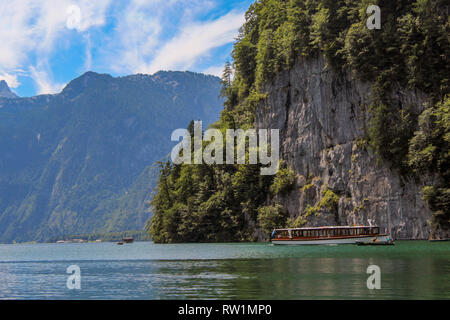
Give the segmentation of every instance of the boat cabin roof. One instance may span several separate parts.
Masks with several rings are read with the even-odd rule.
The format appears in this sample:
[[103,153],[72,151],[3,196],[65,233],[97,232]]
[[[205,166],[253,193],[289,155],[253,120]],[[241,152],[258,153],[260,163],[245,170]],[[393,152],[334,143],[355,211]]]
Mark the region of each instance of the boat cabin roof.
[[333,229],[349,229],[368,228],[380,228],[377,226],[364,226],[360,225],[362,226],[328,226],[316,227],[312,227],[292,228],[276,229],[273,231],[287,231],[292,230],[290,231],[297,230],[314,230]]

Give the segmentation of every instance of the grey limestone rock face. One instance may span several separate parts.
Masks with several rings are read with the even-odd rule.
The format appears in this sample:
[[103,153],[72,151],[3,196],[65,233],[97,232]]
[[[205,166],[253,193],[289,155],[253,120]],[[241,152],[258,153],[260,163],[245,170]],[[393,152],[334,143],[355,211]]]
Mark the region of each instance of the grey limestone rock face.
[[[371,84],[359,81],[350,74],[338,74],[328,67],[322,57],[297,63],[289,70],[280,74],[270,83],[265,86],[267,97],[257,109],[255,128],[280,129],[280,157],[297,173],[297,184],[288,194],[278,195],[270,201],[281,203],[289,212],[290,217],[294,219],[300,216],[305,218],[305,226],[368,224],[369,218],[396,239],[427,239],[432,231],[429,221],[432,213],[422,198],[421,190],[424,184],[403,177],[387,163],[380,160],[369,148],[366,139],[370,116],[369,109],[371,98]],[[399,88],[392,91],[392,98],[419,111],[427,97],[419,92],[406,91]],[[328,189],[338,196],[339,200],[335,211],[319,205],[324,193]],[[315,214],[304,215],[308,206],[320,208]]]

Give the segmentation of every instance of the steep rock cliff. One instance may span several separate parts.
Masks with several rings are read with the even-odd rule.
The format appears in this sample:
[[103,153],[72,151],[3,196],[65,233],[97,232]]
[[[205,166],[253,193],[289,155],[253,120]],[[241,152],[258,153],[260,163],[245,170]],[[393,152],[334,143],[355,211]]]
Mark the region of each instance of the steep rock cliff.
[[[324,59],[320,58],[296,63],[293,68],[280,74],[270,83],[265,86],[267,97],[256,111],[256,128],[280,128],[280,156],[297,174],[295,188],[286,194],[278,195],[269,201],[281,203],[289,212],[291,219],[302,217],[304,226],[367,224],[369,218],[397,239],[427,239],[432,231],[429,221],[432,213],[422,198],[422,183],[400,175],[398,171],[375,155],[367,144],[367,132],[370,116],[369,107],[371,100],[371,84],[359,81],[350,74],[338,74],[327,66]],[[407,91],[399,88],[391,92],[392,98],[400,104],[408,106],[420,112],[426,96],[419,92]],[[320,204],[327,189],[331,190],[339,199],[332,208]]]

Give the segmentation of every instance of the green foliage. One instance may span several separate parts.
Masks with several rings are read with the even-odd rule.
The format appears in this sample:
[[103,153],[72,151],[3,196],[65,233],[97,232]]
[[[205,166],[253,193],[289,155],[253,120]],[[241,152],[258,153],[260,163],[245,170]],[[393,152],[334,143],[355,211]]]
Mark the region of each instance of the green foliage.
[[416,115],[406,109],[396,110],[389,107],[385,104],[381,104],[372,107],[372,117],[370,121],[369,134],[370,143],[374,150],[385,159],[391,162],[394,167],[400,169],[402,173],[407,173],[409,169],[407,164],[407,160],[405,156],[408,152],[408,144],[414,132],[416,125]]
[[325,208],[332,212],[337,211],[338,206],[339,198],[333,191],[327,188],[322,192],[322,198],[319,204],[319,208]]
[[299,221],[306,221],[306,218],[312,215],[319,215],[322,209],[324,209],[336,214],[338,209],[339,198],[331,189],[325,188],[322,192],[322,197],[320,201],[314,206],[308,205],[301,216]]
[[429,172],[439,172],[443,180],[450,181],[450,175],[450,94],[445,100],[425,109],[419,118],[419,127],[411,141],[409,148],[409,157],[408,155],[409,164],[417,173],[421,174]]
[[422,191],[425,199],[430,207],[434,212],[434,217],[438,224],[450,229],[450,96],[446,96],[445,100],[426,109],[419,117],[419,129],[415,133],[411,141],[410,148],[408,156],[409,164],[414,171],[418,174],[426,174],[437,175],[435,185],[424,187]]
[[300,189],[304,192],[312,188],[313,186],[314,188],[314,184],[312,183],[310,183],[305,185]]
[[318,205],[314,206],[308,205],[307,206],[302,215],[301,215],[303,219],[305,219],[310,216],[314,214],[315,215],[319,215],[321,207]]
[[279,228],[284,228],[287,224],[288,213],[283,208],[279,203],[274,206],[263,206],[258,209],[258,215],[257,220],[262,229],[266,234],[270,234],[274,229]]
[[291,168],[287,167],[283,168],[280,168],[275,176],[274,180],[271,186],[270,187],[270,191],[274,194],[286,193],[290,191],[295,185],[296,174],[295,173]]
[[[153,214],[148,228],[154,242],[159,243],[190,242],[217,242],[253,240],[250,223],[256,221],[259,209],[264,203],[272,178],[260,175],[260,165],[173,165],[168,162],[161,164],[160,176],[157,187],[158,191],[152,200]],[[216,125],[220,128],[220,123]]]

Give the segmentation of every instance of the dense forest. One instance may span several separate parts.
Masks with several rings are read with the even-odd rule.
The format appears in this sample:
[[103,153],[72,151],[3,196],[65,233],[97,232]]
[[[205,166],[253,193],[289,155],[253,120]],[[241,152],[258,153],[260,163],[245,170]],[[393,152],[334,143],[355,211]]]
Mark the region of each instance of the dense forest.
[[[329,66],[337,72],[351,72],[355,77],[372,85],[371,120],[366,140],[367,146],[376,153],[380,160],[388,163],[402,174],[424,181],[434,181],[423,188],[423,196],[433,213],[432,221],[436,225],[450,227],[450,91],[450,67],[448,60],[450,53],[450,28],[448,0],[260,0],[251,5],[247,12],[232,52],[232,62],[226,64],[222,81],[222,94],[226,100],[220,119],[211,126],[222,131],[237,128],[248,129],[254,126],[255,112],[266,96],[264,88],[279,73],[306,59],[323,56]],[[288,218],[286,210],[282,206],[271,201],[276,194],[288,192],[294,183],[295,173],[280,160],[280,171],[273,177],[259,175],[259,165],[175,165],[169,162],[161,164],[158,191],[152,201],[154,214],[147,227],[155,243],[256,240],[256,230],[270,231],[274,227],[303,225],[305,220]],[[398,87],[422,92],[428,99],[419,115],[390,99],[390,91]],[[367,6],[375,4],[381,8],[381,30],[367,29]],[[332,191],[326,190],[320,206],[336,206],[336,198]]]

